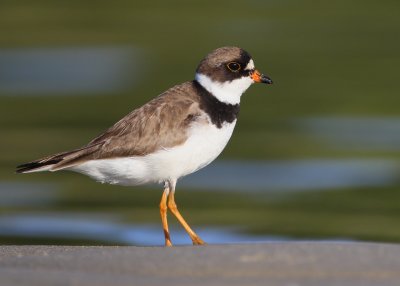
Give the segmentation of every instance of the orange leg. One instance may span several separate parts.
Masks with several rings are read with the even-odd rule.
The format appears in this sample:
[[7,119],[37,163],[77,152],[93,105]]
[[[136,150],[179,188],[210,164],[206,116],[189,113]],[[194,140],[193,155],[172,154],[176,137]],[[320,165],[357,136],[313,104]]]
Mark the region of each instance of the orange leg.
[[172,245],[169,232],[167,218],[167,198],[169,193],[169,189],[167,185],[164,188],[164,190],[159,207],[160,207],[160,211],[163,228],[164,232],[165,240],[165,246],[172,246]]
[[168,207],[178,220],[184,228],[189,235],[192,240],[194,246],[195,245],[203,245],[205,244],[203,240],[192,230],[188,224],[184,219],[180,213],[175,202],[174,196],[175,190],[175,182],[170,182],[170,191],[171,191],[168,195]]

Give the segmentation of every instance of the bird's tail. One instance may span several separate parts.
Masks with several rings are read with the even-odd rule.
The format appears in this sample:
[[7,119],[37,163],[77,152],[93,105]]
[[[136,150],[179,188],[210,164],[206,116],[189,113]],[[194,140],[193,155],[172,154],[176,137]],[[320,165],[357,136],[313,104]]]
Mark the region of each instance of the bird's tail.
[[22,164],[17,166],[16,173],[28,173],[35,172],[46,171],[50,170],[53,166],[54,165],[61,161],[63,159],[61,159],[50,160],[46,161],[38,160]]
[[99,144],[93,144],[95,145],[87,146],[83,147],[83,148],[56,154],[52,155],[30,162],[22,164],[16,167],[16,173],[28,173],[44,171],[55,171],[67,168],[78,164],[82,162],[86,158],[93,154],[96,150]]

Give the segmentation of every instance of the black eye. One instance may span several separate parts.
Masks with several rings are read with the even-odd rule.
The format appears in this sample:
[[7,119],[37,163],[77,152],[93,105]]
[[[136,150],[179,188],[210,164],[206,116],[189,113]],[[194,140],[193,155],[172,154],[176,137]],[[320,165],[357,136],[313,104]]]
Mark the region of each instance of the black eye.
[[227,64],[228,69],[234,72],[238,72],[241,68],[241,65],[239,63],[235,62],[231,62]]

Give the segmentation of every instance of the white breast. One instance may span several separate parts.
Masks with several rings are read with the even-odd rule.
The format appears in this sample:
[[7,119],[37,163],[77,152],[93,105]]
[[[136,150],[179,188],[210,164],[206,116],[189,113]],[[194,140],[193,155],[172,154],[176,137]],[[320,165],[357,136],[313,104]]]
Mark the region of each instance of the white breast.
[[236,121],[229,124],[225,122],[222,128],[218,128],[214,125],[201,123],[192,126],[189,132],[189,137],[186,142],[181,145],[171,148],[162,149],[154,153],[143,156],[88,161],[82,164],[70,168],[70,169],[87,175],[99,181],[115,184],[128,185],[135,185],[153,182],[161,182],[170,179],[176,179],[194,172],[207,165],[215,159],[223,150],[230,138],[235,127]]

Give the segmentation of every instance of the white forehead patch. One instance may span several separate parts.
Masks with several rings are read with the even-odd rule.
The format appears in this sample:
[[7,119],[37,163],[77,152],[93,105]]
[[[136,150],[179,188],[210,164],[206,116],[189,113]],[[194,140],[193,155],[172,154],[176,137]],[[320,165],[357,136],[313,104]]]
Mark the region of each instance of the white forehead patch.
[[245,70],[253,70],[255,67],[253,59],[250,59],[250,60],[246,67],[245,66]]

